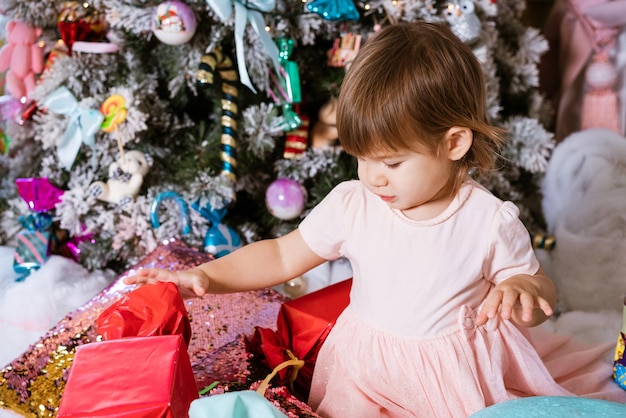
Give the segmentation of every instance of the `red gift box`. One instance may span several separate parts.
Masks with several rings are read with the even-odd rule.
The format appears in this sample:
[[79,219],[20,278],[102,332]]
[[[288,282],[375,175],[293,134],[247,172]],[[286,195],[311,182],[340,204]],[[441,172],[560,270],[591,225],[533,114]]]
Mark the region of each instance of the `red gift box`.
[[188,410],[192,401],[199,397],[184,339],[181,335],[162,335],[150,337],[131,337],[82,345],[77,348],[64,392],[62,396],[57,418],[93,417],[146,418],[179,418],[188,416]]
[[352,279],[348,279],[290,301],[284,303],[281,307],[278,314],[276,331],[257,326],[253,342],[258,344],[270,368],[274,368],[293,357],[304,361],[304,366],[295,371],[290,368],[283,369],[278,374],[281,385],[288,384],[293,392],[299,397],[306,400],[309,392],[314,368],[318,352],[335,323],[338,317],[348,305]]
[[169,282],[159,282],[139,287],[125,295],[100,314],[96,321],[99,334],[106,340],[118,339],[129,336],[148,336],[182,334],[188,346],[192,334],[189,316],[176,284]]
[[178,418],[187,417],[190,403],[199,396],[187,349],[191,335],[190,321],[178,288],[172,283],[159,282],[140,287],[125,295],[100,314],[96,322],[104,341],[79,346],[76,351],[59,407],[58,417],[73,417]]

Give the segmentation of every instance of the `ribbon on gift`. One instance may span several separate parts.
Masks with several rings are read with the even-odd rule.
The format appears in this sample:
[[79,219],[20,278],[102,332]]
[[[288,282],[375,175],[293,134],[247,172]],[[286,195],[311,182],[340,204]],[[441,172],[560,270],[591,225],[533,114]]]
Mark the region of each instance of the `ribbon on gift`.
[[259,37],[268,55],[272,61],[277,72],[279,71],[280,66],[278,49],[271,37],[265,30],[265,22],[261,13],[271,11],[275,6],[275,0],[207,0],[207,3],[219,18],[224,21],[229,19],[234,5],[235,13],[234,31],[237,61],[239,73],[240,82],[248,87],[252,92],[257,93],[250,80],[244,58],[244,44],[243,39],[246,26],[249,22]]
[[57,152],[60,161],[67,170],[70,170],[75,160],[82,143],[84,143],[92,148],[92,164],[96,166],[95,135],[99,130],[105,117],[98,110],[81,108],[73,94],[66,87],[62,86],[53,91],[45,100],[44,103],[48,110],[58,114],[67,115],[69,120],[64,136],[57,145]]

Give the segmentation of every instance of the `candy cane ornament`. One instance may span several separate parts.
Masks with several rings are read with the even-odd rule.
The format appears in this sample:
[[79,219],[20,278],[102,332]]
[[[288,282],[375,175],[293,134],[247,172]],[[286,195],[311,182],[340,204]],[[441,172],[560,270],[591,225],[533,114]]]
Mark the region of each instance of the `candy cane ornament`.
[[237,129],[238,105],[238,88],[240,84],[237,72],[231,59],[227,56],[223,54],[220,48],[217,48],[202,57],[197,74],[198,83],[202,88],[215,84],[215,71],[218,71],[221,81],[221,89],[222,93],[221,106],[222,110],[221,125],[222,129],[221,138],[221,152],[222,170],[221,174],[236,183],[237,149],[238,133]]

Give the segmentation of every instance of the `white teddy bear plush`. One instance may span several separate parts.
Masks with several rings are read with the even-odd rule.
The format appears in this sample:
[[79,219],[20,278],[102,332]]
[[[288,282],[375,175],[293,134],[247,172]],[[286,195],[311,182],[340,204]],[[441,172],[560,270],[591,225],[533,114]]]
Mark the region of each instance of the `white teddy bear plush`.
[[137,196],[143,182],[144,176],[148,173],[152,160],[150,156],[139,151],[132,150],[125,153],[123,158],[113,163],[109,167],[109,178],[106,183],[99,181],[91,184],[89,190],[90,194],[96,197],[100,200],[125,206]]

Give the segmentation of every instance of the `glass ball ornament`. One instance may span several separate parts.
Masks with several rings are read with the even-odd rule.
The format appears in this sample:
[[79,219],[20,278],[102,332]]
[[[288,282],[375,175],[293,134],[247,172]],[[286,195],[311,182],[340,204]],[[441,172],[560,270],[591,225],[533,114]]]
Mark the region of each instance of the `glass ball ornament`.
[[266,206],[272,215],[282,220],[291,220],[296,218],[303,212],[307,196],[305,188],[297,181],[285,178],[280,178],[271,183],[266,192]]
[[307,280],[301,276],[299,276],[284,283],[283,288],[284,292],[292,299],[302,296],[307,293],[307,289],[308,285]]
[[605,54],[597,54],[587,68],[585,75],[585,81],[587,86],[594,89],[602,89],[611,88],[616,83],[618,76],[616,68]]
[[159,4],[155,9],[152,20],[152,30],[156,37],[162,42],[169,45],[179,45],[187,42],[194,36],[197,26],[197,20],[191,8],[186,4],[182,2],[173,0],[168,0]]

